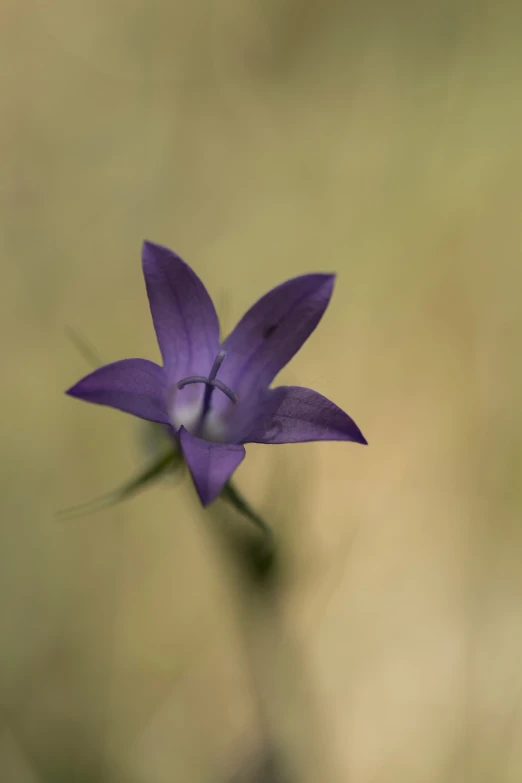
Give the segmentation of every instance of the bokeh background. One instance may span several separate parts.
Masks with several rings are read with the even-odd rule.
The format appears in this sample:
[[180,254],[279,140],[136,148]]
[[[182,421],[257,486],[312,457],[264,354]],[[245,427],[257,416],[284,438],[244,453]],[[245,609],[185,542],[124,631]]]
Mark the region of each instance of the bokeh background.
[[[522,8],[516,0],[323,0],[242,0],[195,2],[172,0],[3,0],[0,12],[0,190],[2,401],[0,472],[0,779],[6,783],[259,781],[252,768],[268,753],[266,736],[275,737],[299,780],[364,783],[516,782],[522,780],[522,426],[521,405]],[[140,247],[144,237],[171,246],[191,263],[215,297],[225,332],[258,296],[287,277],[313,270],[339,273],[334,299],[320,327],[280,379],[316,388],[350,412],[369,440],[368,448],[336,443],[250,448],[236,483],[276,529],[286,561],[276,601],[257,600],[214,531],[228,523],[221,508],[202,513],[189,482],[163,482],[131,503],[96,516],[63,523],[54,512],[113,488],[143,465],[142,428],[130,417],[65,398],[62,391],[90,369],[65,334],[68,326],[86,335],[106,362],[132,355],[159,358],[140,271]]]

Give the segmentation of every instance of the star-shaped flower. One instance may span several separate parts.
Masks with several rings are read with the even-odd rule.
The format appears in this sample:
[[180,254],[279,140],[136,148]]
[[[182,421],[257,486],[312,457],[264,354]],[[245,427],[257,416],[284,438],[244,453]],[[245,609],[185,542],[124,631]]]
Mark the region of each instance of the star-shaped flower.
[[293,278],[272,289],[251,307],[228,337],[221,343],[219,322],[213,303],[201,280],[181,258],[165,247],[145,241],[143,248],[142,264],[152,317],[163,361],[163,367],[144,359],[126,359],[103,366],[86,376],[68,390],[67,394],[89,402],[106,405],[169,427],[181,450],[202,503],[205,507],[216,498],[245,456],[245,442],[273,444],[322,440],[343,440],[366,444],[366,440],[353,420],[332,402],[313,390],[295,386],[281,386],[270,390],[270,383],[298,350],[317,326],[330,300],[334,282],[334,275],[315,273]]

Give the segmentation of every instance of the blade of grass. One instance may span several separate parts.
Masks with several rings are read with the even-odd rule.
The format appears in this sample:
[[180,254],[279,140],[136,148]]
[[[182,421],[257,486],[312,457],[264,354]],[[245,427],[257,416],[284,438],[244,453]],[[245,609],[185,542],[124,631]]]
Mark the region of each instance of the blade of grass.
[[118,488],[102,496],[56,513],[56,518],[61,521],[66,521],[103,510],[130,499],[152,482],[160,477],[170,468],[179,468],[182,464],[182,457],[176,450],[171,450],[157,459],[144,470]]
[[98,353],[92,344],[81,334],[70,326],[66,326],[65,332],[67,336],[89,365],[90,364],[95,369],[101,366],[103,363]]

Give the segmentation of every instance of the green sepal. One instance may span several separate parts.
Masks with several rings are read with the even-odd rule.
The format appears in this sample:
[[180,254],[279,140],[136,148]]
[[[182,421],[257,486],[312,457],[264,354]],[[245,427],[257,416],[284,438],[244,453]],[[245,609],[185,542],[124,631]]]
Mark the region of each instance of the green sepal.
[[60,520],[65,521],[100,511],[116,505],[133,497],[152,482],[160,478],[169,471],[173,471],[182,467],[184,463],[180,453],[173,449],[158,458],[145,469],[120,487],[100,497],[82,504],[57,512],[56,517]]
[[229,481],[222,490],[220,498],[232,506],[243,516],[250,520],[262,532],[264,540],[261,551],[259,554],[262,561],[268,562],[272,560],[275,550],[275,541],[273,532],[270,526],[251,507],[235,486]]

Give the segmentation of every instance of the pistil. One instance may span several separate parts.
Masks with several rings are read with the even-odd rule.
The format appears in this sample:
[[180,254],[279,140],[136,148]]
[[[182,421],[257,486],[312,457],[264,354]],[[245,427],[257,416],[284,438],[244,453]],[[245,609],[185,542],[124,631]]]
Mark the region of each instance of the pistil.
[[183,379],[176,384],[178,389],[182,390],[185,386],[196,383],[202,383],[206,385],[201,412],[196,428],[196,434],[202,430],[206,418],[209,412],[213,393],[216,388],[226,395],[235,405],[238,401],[238,397],[232,390],[216,377],[227,352],[221,349],[215,359],[208,377],[202,376],[189,376]]

